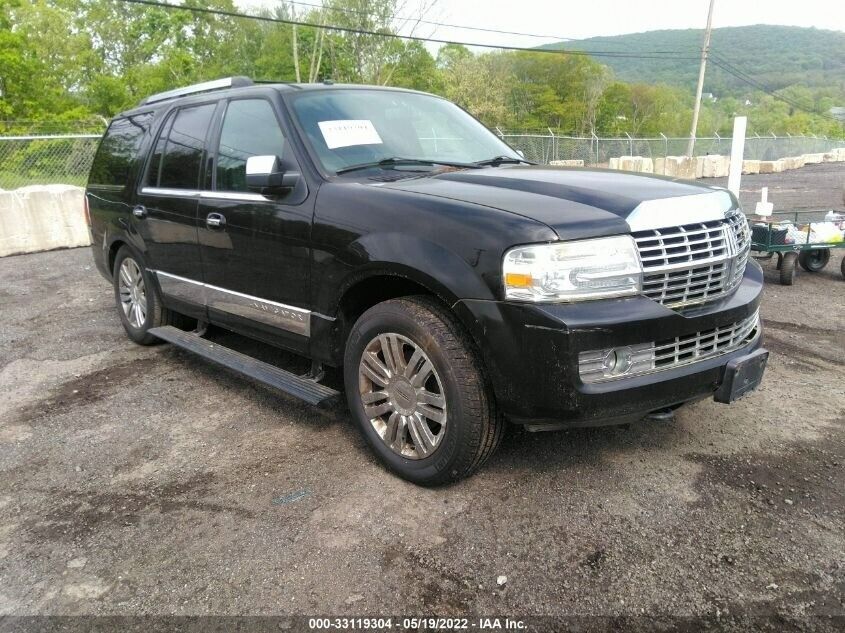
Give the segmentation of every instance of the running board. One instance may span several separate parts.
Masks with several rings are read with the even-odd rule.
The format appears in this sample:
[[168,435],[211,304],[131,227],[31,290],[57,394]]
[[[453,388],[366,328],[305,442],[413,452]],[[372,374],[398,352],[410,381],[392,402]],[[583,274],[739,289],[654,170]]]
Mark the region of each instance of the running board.
[[312,405],[330,406],[340,396],[340,392],[331,388],[259,360],[247,355],[205,339],[193,332],[187,332],[171,326],[164,326],[150,329],[150,334],[185,350],[196,354],[208,360],[300,399]]

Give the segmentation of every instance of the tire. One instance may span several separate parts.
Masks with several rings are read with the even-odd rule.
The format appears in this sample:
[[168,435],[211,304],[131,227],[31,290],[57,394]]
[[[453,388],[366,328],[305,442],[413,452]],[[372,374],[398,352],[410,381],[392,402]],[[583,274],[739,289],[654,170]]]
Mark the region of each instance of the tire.
[[[477,470],[500,444],[506,423],[496,410],[494,399],[485,379],[479,356],[461,326],[446,308],[431,298],[416,296],[383,302],[367,310],[352,327],[346,346],[344,364],[345,389],[352,417],[371,448],[389,469],[403,478],[419,485],[432,486],[462,479]],[[373,358],[382,364],[374,370]]]
[[793,285],[796,271],[796,262],[799,256],[794,252],[788,252],[783,255],[782,263],[780,269],[780,283],[783,285],[789,286]]
[[818,272],[825,268],[829,261],[831,256],[830,249],[813,249],[800,252],[798,258],[798,262],[802,268],[808,272]]
[[[166,325],[185,326],[185,318],[181,315],[163,307],[150,274],[147,270],[142,258],[125,244],[118,251],[115,257],[112,278],[117,311],[122,324],[129,338],[140,345],[150,345],[158,343],[159,339],[149,333],[152,328]],[[132,271],[135,280],[139,276],[141,283],[137,285],[134,298],[142,300],[143,308],[141,315],[131,309],[127,309],[127,302],[131,303],[131,288],[127,294],[128,278],[120,276],[125,262],[127,271]]]

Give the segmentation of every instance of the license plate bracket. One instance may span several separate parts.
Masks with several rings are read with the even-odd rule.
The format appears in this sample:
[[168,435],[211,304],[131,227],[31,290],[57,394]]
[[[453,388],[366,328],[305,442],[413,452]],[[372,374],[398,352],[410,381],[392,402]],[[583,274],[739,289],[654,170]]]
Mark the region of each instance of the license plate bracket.
[[738,400],[757,388],[762,380],[769,354],[768,350],[761,348],[750,354],[733,359],[726,365],[722,382],[714,395],[714,400],[721,403],[729,404]]

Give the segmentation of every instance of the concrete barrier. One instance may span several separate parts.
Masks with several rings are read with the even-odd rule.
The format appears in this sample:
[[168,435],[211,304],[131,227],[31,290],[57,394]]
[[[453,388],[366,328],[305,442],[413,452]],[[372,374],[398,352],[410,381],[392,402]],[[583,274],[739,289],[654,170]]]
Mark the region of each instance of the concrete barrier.
[[549,163],[551,166],[570,167],[584,167],[584,160],[576,159],[569,160],[554,160]]
[[744,160],[742,166],[742,174],[760,174],[760,160]]
[[696,159],[685,156],[667,156],[666,158],[661,157],[654,159],[654,173],[684,179],[696,179]]
[[816,164],[824,162],[824,153],[813,153],[811,154],[803,154],[804,164]]
[[654,173],[654,161],[650,158],[639,156],[622,156],[615,158],[610,158],[609,165],[610,169],[617,169],[627,171],[646,173]]
[[729,173],[730,163],[730,158],[726,156],[716,155],[708,155],[702,157],[701,173],[701,177],[706,178],[710,178],[727,177]]
[[805,160],[803,155],[798,156],[787,157],[780,159],[783,163],[785,170],[799,169],[805,165]]
[[84,193],[82,188],[68,185],[28,186],[10,191],[0,190],[0,256],[90,245],[90,234],[84,216],[83,199]]
[[760,174],[774,173],[778,173],[784,171],[784,162],[782,158],[778,160],[770,161],[760,161]]

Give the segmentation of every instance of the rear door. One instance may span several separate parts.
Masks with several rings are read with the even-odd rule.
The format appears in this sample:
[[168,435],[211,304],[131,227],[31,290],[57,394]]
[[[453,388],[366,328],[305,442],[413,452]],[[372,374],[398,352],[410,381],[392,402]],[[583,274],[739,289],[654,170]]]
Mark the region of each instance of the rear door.
[[309,243],[313,203],[303,176],[294,189],[277,196],[267,196],[249,191],[246,185],[246,161],[249,156],[273,155],[279,158],[285,171],[299,171],[299,164],[287,139],[275,106],[269,98],[252,96],[228,100],[217,137],[213,143],[214,155],[210,173],[213,187],[201,195],[198,227],[209,315],[212,321],[260,338],[271,337],[297,349],[305,346],[310,328],[309,295],[310,249]]
[[198,244],[197,219],[201,185],[200,178],[206,155],[206,142],[217,103],[206,103],[178,108],[171,111],[163,124],[147,165],[145,176],[133,209],[133,220],[146,245],[148,267],[155,271],[166,304],[196,316],[203,315],[202,269]]

